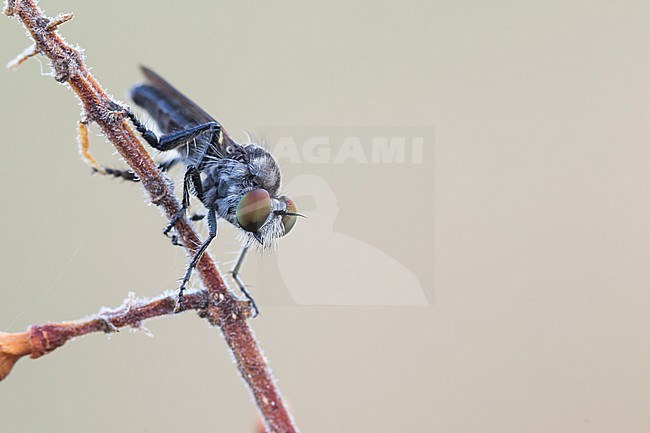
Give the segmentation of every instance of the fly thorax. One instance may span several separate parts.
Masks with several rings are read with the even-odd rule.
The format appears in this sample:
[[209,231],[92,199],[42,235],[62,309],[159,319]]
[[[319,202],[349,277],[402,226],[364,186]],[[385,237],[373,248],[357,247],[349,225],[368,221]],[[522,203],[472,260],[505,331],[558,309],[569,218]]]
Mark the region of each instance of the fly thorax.
[[280,188],[281,178],[280,170],[275,160],[264,148],[252,144],[245,147],[248,155],[248,169],[255,185],[268,191],[271,195],[275,195]]

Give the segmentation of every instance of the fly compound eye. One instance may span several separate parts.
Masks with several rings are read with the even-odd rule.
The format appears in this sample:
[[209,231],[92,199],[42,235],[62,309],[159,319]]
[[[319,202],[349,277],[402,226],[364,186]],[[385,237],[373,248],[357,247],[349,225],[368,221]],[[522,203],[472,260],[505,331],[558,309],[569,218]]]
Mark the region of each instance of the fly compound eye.
[[282,216],[282,222],[284,229],[284,235],[288,234],[292,229],[296,222],[297,218],[296,211],[297,213],[297,208],[294,202],[290,198],[286,197],[285,199],[286,205],[286,212],[290,214]]
[[249,232],[257,232],[265,223],[271,211],[271,205],[269,193],[263,189],[255,189],[246,193],[242,198],[237,206],[236,215],[237,220],[242,229]]

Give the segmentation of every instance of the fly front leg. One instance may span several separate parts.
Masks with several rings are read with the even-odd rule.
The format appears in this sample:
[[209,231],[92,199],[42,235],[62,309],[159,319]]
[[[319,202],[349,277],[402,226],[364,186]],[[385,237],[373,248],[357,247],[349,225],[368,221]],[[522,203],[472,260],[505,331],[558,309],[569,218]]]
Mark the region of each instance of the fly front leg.
[[[182,205],[180,210],[173,216],[168,224],[163,231],[164,235],[169,237],[169,233],[175,226],[177,222],[186,212],[190,205],[190,196],[193,192],[199,200],[203,201],[203,188],[202,181],[200,177],[200,173],[194,165],[188,166],[184,176]],[[178,245],[177,240],[173,235],[172,237],[172,242],[174,245]]]
[[256,304],[254,300],[247,290],[244,283],[239,275],[244,259],[249,248],[248,246],[244,246],[241,251],[234,267],[231,273],[233,278],[237,284],[240,290],[245,296],[250,303],[253,311],[252,317],[256,317],[260,314]]
[[209,138],[211,141],[213,137],[221,135],[221,126],[215,121],[208,122],[201,124],[179,131],[163,135],[159,139],[154,132],[146,128],[130,110],[126,109],[125,113],[130,120],[147,143],[159,151],[167,151],[175,149],[185,144],[195,138],[204,133],[210,133]]
[[212,207],[208,212],[207,217],[209,233],[208,237],[201,245],[192,258],[180,285],[179,290],[177,307],[175,308],[175,312],[183,311],[184,308],[183,303],[183,294],[186,286],[190,279],[192,272],[197,265],[201,257],[208,247],[212,240],[216,237],[217,231],[217,223],[216,210]]
[[[125,107],[125,113],[146,142],[154,148],[160,151],[166,151],[173,150],[185,144],[203,134],[208,134],[208,139],[211,143],[216,136],[220,141],[223,137],[220,125],[216,121],[212,121],[190,127],[184,130],[174,132],[157,137],[154,132],[146,128],[129,109]],[[179,219],[184,215],[190,204],[190,195],[192,192],[203,202],[203,189],[200,174],[197,168],[201,163],[200,159],[195,165],[189,165],[184,177],[182,206],[178,213],[172,217],[169,223],[162,232],[169,237],[169,233],[176,224]],[[171,236],[173,245],[179,245],[177,236]],[[180,160],[175,158],[169,163],[169,167]]]

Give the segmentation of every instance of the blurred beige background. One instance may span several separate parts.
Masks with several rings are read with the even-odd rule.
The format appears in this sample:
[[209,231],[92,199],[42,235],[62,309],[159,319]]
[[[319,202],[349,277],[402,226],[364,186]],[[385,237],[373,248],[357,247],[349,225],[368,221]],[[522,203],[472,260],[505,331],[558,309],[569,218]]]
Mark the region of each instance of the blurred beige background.
[[[149,64],[216,116],[237,138],[246,130],[273,138],[274,127],[297,131],[424,127],[433,132],[414,178],[379,168],[336,167],[281,163],[287,181],[311,174],[325,177],[335,191],[338,208],[335,232],[363,241],[413,271],[430,306],[303,306],[280,285],[275,261],[289,256],[290,275],[303,282],[312,278],[319,245],[303,239],[315,217],[299,223],[275,256],[251,259],[244,270],[263,312],[252,324],[303,432],[650,432],[650,291],[650,170],[650,55],[650,4],[640,1],[505,2],[452,1],[209,2],[205,3],[42,1],[49,14],[73,11],[77,18],[61,29],[67,40],[84,47],[97,77],[115,97],[125,99],[129,87],[140,78],[136,65]],[[77,156],[74,131],[80,108],[70,93],[40,72],[48,67],[33,59],[16,72],[0,71],[2,240],[0,330],[20,331],[32,324],[78,318],[121,302],[129,291],[150,296],[175,287],[186,263],[184,255],[159,234],[164,222],[155,208],[144,206],[140,187],[90,175]],[[251,432],[257,414],[218,333],[190,313],[147,323],[155,338],[140,333],[85,337],[38,361],[22,360],[0,388],[0,424],[3,431],[22,432]],[[0,22],[0,59],[8,61],[29,44],[17,22]],[[225,265],[238,247],[224,223],[213,251]],[[94,128],[93,148],[102,161],[121,164]],[[321,271],[347,285],[356,269],[334,269],[323,261]],[[402,188],[384,192],[385,181],[399,175]],[[361,272],[372,282],[374,271],[364,266]]]

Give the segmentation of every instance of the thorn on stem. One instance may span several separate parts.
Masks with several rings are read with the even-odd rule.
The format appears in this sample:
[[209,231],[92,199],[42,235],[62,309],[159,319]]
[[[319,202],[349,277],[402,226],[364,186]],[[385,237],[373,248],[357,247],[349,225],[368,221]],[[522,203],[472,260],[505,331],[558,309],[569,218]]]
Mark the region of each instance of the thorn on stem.
[[7,69],[13,70],[26,61],[30,58],[35,56],[39,53],[37,49],[35,43],[27,48],[12,60],[6,64]]
[[5,8],[3,12],[6,16],[13,16],[14,14],[15,0],[7,0],[5,4]]
[[120,332],[119,331],[119,329],[108,320],[106,318],[100,317],[99,318],[103,326],[103,332],[107,334]]
[[64,13],[66,14],[61,13],[54,18],[45,26],[45,30],[48,31],[55,31],[58,27],[59,26],[69,21],[74,17],[73,13]]

